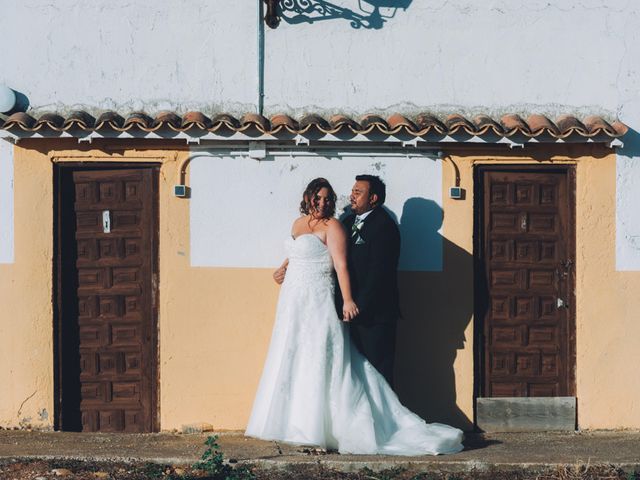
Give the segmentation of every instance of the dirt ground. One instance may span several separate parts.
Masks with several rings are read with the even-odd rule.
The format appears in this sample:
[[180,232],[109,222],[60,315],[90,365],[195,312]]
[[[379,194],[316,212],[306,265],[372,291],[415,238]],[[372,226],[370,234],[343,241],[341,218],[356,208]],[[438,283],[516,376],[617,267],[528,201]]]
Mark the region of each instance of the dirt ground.
[[[322,479],[333,480],[570,480],[640,480],[640,474],[626,474],[622,471],[611,466],[555,467],[551,469],[538,471],[512,469],[491,471],[454,473],[413,471],[401,468],[376,472],[365,469],[352,473],[337,472],[317,464],[294,465],[284,469],[263,469],[256,467],[249,467],[249,476],[244,479],[267,480]],[[186,466],[163,465],[152,463],[114,463],[110,462],[43,460],[27,461],[29,462],[5,460],[0,461],[0,480],[94,480],[98,479],[115,480],[144,480],[148,479],[169,480],[191,480],[200,479],[223,480],[222,478],[209,476],[205,472]]]

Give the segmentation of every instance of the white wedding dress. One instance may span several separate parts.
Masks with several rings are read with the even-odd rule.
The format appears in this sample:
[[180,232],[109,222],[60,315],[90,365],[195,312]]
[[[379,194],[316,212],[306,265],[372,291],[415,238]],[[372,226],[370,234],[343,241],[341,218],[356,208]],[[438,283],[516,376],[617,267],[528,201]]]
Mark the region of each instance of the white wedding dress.
[[246,434],[252,437],[337,450],[341,453],[411,455],[454,453],[462,450],[463,431],[443,424],[429,424],[403,406],[386,381],[351,343],[348,328],[337,316],[334,304],[333,264],[327,248],[320,238],[313,234],[305,234],[287,241],[289,265],[281,288],[270,346]]

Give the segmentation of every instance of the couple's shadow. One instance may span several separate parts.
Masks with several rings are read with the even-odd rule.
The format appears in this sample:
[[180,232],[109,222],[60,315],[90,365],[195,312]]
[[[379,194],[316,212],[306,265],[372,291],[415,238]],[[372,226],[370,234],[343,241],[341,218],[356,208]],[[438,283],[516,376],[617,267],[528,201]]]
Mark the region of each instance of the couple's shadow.
[[471,341],[473,333],[468,327],[473,314],[473,256],[441,235],[439,231],[443,220],[443,210],[435,201],[416,197],[407,200],[404,204],[400,219],[392,212],[387,210],[399,226],[402,243],[399,274],[398,278],[402,315],[398,323],[394,390],[398,393],[403,404],[429,422],[442,422],[468,431],[473,429],[473,422],[458,406],[460,396],[462,401],[468,401],[470,407],[473,395],[473,362],[473,350],[469,347],[461,353],[466,357],[461,362],[457,371],[465,376],[457,388],[454,366],[459,350],[464,350],[466,341]]

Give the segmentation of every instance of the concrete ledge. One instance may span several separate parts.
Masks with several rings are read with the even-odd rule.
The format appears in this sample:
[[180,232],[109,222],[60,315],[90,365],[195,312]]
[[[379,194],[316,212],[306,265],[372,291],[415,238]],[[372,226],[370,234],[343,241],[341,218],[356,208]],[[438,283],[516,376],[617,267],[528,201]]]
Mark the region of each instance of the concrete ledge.
[[479,428],[486,432],[522,432],[545,431],[574,431],[576,427],[576,397],[532,397],[528,398],[512,397],[504,397],[502,398],[477,398],[477,423]]

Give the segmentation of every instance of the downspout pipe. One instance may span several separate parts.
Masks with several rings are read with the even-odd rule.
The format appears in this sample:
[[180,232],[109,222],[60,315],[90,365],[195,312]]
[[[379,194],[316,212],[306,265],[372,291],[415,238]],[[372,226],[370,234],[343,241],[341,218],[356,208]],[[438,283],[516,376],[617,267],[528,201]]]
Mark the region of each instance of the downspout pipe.
[[258,82],[258,88],[257,111],[258,115],[263,115],[264,107],[264,87],[265,39],[264,5],[264,0],[257,0],[258,6],[258,19],[257,17],[258,25],[257,36]]

